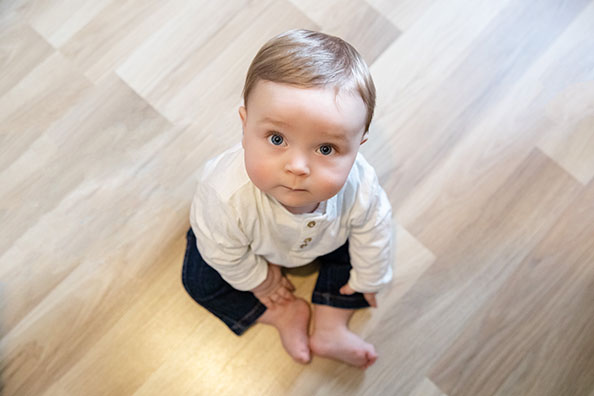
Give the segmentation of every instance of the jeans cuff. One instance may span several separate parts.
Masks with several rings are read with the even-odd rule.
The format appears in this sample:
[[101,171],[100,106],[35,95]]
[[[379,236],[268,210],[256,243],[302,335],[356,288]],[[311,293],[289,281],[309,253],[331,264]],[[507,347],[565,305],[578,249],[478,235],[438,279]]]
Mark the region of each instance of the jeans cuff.
[[267,307],[260,303],[254,307],[251,311],[238,321],[228,327],[235,333],[235,334],[239,336],[243,334],[246,330],[254,324],[261,315],[265,312]]
[[365,299],[362,293],[357,293],[350,295],[334,295],[330,293],[326,292],[314,292],[312,296],[312,303],[320,305],[325,305],[339,308],[350,309],[358,309],[370,307],[369,303]]

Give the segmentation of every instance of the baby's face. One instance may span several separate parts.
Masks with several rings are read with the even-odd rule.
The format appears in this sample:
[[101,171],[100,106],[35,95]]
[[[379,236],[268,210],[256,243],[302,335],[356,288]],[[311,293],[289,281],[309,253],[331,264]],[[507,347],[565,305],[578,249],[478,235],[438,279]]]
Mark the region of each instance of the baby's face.
[[306,213],[315,210],[319,202],[325,201],[338,193],[345,183],[356,157],[359,147],[365,140],[366,107],[360,96],[341,91],[337,96],[333,88],[302,88],[266,81],[259,81],[253,89],[248,100],[248,110],[243,106],[239,110],[243,126],[243,142],[246,170],[251,180],[258,188],[276,199],[292,213]]

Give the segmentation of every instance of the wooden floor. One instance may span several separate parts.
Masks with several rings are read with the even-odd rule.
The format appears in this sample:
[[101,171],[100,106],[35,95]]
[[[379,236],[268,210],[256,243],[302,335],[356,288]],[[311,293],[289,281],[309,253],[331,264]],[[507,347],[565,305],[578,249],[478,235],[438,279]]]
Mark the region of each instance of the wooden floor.
[[[576,0],[377,0],[289,1],[1,0],[0,7],[0,392],[4,395],[481,395],[594,396],[594,1]],[[306,367],[296,364],[285,354],[273,328],[256,326],[239,339],[189,298],[181,284],[180,274],[196,170],[206,159],[238,142],[241,132],[237,109],[248,64],[260,45],[273,35],[298,26],[340,35],[358,47],[370,65],[378,90],[378,106],[370,137],[361,150],[375,167],[393,205],[399,226],[395,281],[379,298],[379,309],[357,312],[351,326],[377,347],[380,360],[365,372],[319,357]],[[293,273],[301,295],[309,299],[316,273]]]

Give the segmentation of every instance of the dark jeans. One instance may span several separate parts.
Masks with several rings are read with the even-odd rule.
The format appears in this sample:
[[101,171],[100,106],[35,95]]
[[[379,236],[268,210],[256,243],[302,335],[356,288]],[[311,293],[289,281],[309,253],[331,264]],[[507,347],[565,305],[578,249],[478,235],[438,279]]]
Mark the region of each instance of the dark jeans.
[[[186,290],[195,301],[220,319],[235,333],[239,335],[246,331],[267,309],[250,291],[238,291],[221,278],[218,272],[211,267],[204,261],[197,248],[195,236],[191,228],[187,233],[187,243],[182,272],[182,281]],[[351,268],[347,242],[336,250],[318,258],[321,265],[312,298],[313,304],[326,305],[340,308],[353,309],[370,307],[360,292],[352,295],[341,295],[338,290],[347,283]]]

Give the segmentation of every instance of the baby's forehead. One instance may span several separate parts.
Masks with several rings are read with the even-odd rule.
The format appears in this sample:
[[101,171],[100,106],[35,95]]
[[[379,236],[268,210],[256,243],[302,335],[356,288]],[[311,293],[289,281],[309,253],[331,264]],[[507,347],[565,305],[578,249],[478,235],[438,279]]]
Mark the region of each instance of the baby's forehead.
[[338,84],[339,83],[323,84],[310,84],[306,85],[298,82],[293,82],[289,80],[285,81],[276,81],[261,79],[259,79],[254,85],[253,89],[249,96],[261,86],[270,86],[270,85],[290,87],[306,91],[317,91],[322,90],[329,91],[333,91],[336,97],[343,95],[346,96],[354,96],[363,99],[354,81],[350,81]]
[[263,100],[270,100],[269,107],[274,108],[276,104],[285,104],[288,102],[309,102],[317,99],[323,96],[328,104],[332,102],[334,106],[341,110],[344,107],[352,106],[359,107],[367,111],[367,108],[361,95],[355,87],[348,85],[341,86],[331,85],[307,86],[296,84],[278,82],[262,80],[258,82],[250,96],[258,96],[259,102]]
[[266,122],[281,126],[292,126],[309,124],[317,129],[321,129],[335,132],[348,131],[349,135],[354,131],[358,131],[365,127],[366,113],[367,109],[360,96],[347,91],[316,87],[312,88],[293,86],[269,82],[265,82],[254,90],[254,95],[248,108],[248,113],[252,114],[257,122]]

